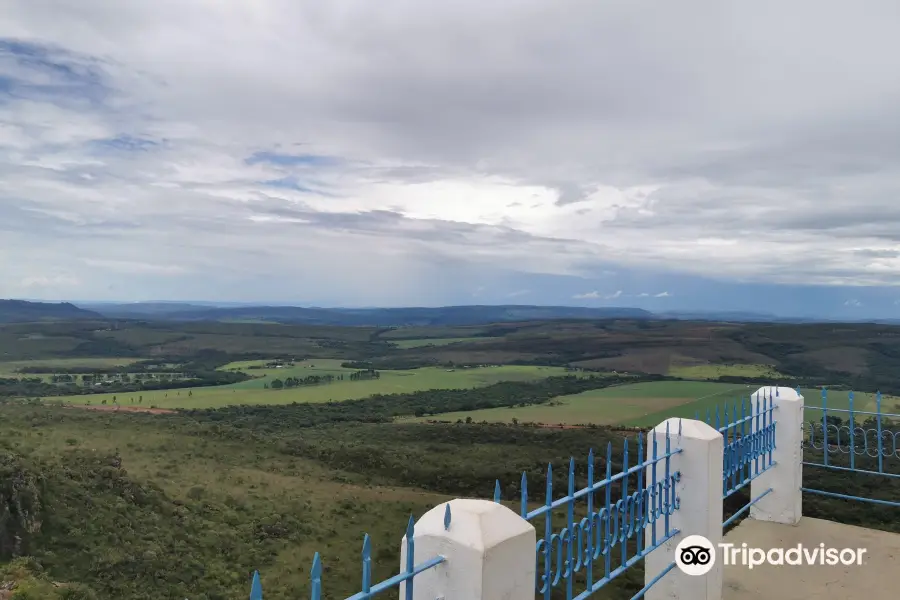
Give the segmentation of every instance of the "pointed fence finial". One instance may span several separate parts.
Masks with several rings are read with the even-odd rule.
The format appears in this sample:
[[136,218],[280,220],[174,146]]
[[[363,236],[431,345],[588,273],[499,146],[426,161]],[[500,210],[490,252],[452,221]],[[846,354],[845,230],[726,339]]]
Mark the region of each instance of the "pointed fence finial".
[[371,549],[371,541],[370,536],[366,533],[364,536],[362,551],[362,592],[370,592],[372,584],[372,572]]
[[553,494],[552,475],[552,463],[548,463],[546,478],[545,505],[549,506],[552,505]]
[[496,481],[495,479],[494,495],[493,499],[494,501],[499,503],[501,499],[501,489],[499,479],[497,479]]
[[525,471],[523,471],[521,480],[520,489],[521,496],[520,499],[520,516],[524,519],[527,515],[527,498],[528,494],[527,489],[527,475]]
[[252,578],[251,589],[250,593],[249,600],[263,600],[262,590],[260,578],[258,571],[254,571]]
[[322,585],[321,581],[322,575],[322,568],[320,554],[316,551],[313,561],[311,571],[311,600],[321,600],[321,589]]
[[[451,510],[450,505],[448,502],[446,505],[444,517],[444,526],[445,530],[449,530],[451,522]],[[411,523],[410,527],[412,527],[412,518]]]

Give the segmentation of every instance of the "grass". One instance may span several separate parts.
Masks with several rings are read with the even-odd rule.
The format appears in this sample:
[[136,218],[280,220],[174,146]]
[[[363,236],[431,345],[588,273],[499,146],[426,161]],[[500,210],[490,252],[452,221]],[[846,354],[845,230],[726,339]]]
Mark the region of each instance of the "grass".
[[770,377],[774,379],[785,377],[770,365],[758,364],[710,364],[706,365],[682,366],[672,366],[669,370],[669,375],[686,379],[717,379],[723,376],[750,377]]
[[[698,415],[705,420],[708,410],[711,423],[715,423],[715,414],[718,407],[723,424],[726,405],[730,415],[741,412],[741,399],[748,399],[760,386],[753,385],[690,381],[668,381],[664,382],[647,382],[587,391],[579,394],[558,397],[548,404],[447,413],[438,415],[404,420],[421,421],[435,420],[444,421],[466,420],[469,416],[474,422],[510,423],[515,419],[521,423],[538,423],[552,425],[584,425],[588,424],[651,427],[671,417],[694,418]],[[821,419],[821,389],[803,389],[807,420]],[[845,391],[830,390],[828,394],[828,408],[847,411],[849,407],[849,394]],[[874,394],[854,393],[853,410],[874,412],[876,408]],[[883,413],[900,413],[900,398],[883,395],[881,409]],[[846,420],[849,413],[830,413]],[[855,419],[863,421],[868,415],[858,414]],[[750,406],[748,401],[745,409],[749,414]]]
[[[802,389],[802,393],[804,397],[806,410],[806,419],[816,419],[822,417],[822,389]],[[854,392],[853,411],[875,412],[877,408],[876,394]],[[849,395],[848,391],[832,390],[827,390],[827,409],[834,409],[849,410],[850,406]],[[886,395],[882,395],[881,412],[900,414],[900,397]],[[846,420],[849,413],[834,413],[834,415]],[[856,419],[863,420],[871,415],[857,415]]]
[[448,338],[412,339],[406,339],[393,341],[394,345],[402,349],[436,346],[444,346],[459,343],[476,343],[482,341],[496,339],[489,337],[451,337]]
[[746,386],[709,382],[677,381],[663,381],[632,384],[588,391],[583,393],[555,398],[550,404],[523,407],[488,409],[468,412],[449,413],[416,420],[453,420],[471,418],[477,422],[512,422],[513,417],[523,423],[528,422],[565,425],[596,424],[638,426],[650,421],[655,425],[666,417],[659,418],[660,414],[692,417],[699,407],[714,406],[755,390],[748,390]]
[[[130,365],[141,359],[134,358],[59,358],[58,359],[26,360],[0,362],[0,376],[23,376],[17,370],[25,367],[68,368],[95,368],[99,369]],[[28,376],[37,376],[32,374]]]
[[[433,389],[457,389],[479,387],[503,381],[529,381],[567,374],[562,367],[507,366],[449,370],[442,368],[423,368],[410,370],[380,371],[381,376],[378,380],[344,381],[281,390],[265,389],[264,385],[278,378],[283,379],[290,376],[301,378],[311,375],[346,375],[356,370],[340,367],[341,360],[315,359],[296,363],[294,367],[275,369],[255,369],[245,371],[259,377],[229,386],[202,387],[189,389],[51,397],[46,398],[47,402],[98,405],[105,400],[112,405],[114,396],[120,405],[130,405],[142,397],[141,405],[162,408],[212,408],[240,404],[280,404],[339,401],[362,398],[377,394],[405,393]],[[264,365],[265,360],[226,364],[222,369],[247,368],[253,365]]]

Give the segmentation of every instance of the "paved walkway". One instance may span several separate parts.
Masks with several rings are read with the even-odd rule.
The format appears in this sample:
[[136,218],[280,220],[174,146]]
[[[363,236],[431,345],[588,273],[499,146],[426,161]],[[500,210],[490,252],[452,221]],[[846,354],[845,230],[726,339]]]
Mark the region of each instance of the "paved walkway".
[[823,544],[827,548],[863,548],[867,549],[861,566],[827,565],[778,566],[762,565],[751,570],[744,566],[725,566],[724,581],[724,600],[894,600],[900,597],[900,590],[893,581],[900,567],[900,535],[810,518],[803,518],[796,527],[746,519],[726,535],[725,541],[739,547],[744,543],[751,547],[766,549],[796,547],[799,543],[811,550]]

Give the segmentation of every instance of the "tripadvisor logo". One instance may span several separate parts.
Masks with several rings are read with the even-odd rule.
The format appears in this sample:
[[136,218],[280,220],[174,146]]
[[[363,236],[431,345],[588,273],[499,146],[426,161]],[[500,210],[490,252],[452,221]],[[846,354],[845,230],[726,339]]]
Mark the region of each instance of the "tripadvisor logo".
[[695,576],[703,575],[709,572],[715,564],[716,554],[714,546],[707,538],[697,535],[692,535],[684,538],[676,547],[675,558],[676,564],[681,571],[688,575]]
[[861,548],[845,548],[841,549],[826,547],[824,543],[810,547],[801,544],[788,548],[773,548],[766,550],[749,546],[745,542],[739,546],[729,543],[720,543],[717,548],[704,536],[692,535],[683,539],[676,548],[675,562],[679,569],[687,575],[696,576],[707,574],[713,567],[719,554],[723,566],[740,565],[750,569],[767,564],[775,566],[792,566],[809,565],[832,566],[842,565],[847,566],[864,564],[864,559],[867,549]]

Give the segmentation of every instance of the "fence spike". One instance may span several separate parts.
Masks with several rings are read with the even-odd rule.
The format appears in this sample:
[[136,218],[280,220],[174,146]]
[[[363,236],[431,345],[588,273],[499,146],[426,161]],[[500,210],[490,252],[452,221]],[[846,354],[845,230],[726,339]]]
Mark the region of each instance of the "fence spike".
[[499,503],[501,499],[501,489],[499,479],[497,479],[496,481],[495,479],[494,496],[494,502],[495,502]]
[[779,387],[775,387],[775,394],[776,398],[780,397],[780,389]]
[[362,592],[370,592],[372,583],[371,542],[370,536],[366,533],[364,536],[362,551]]
[[878,472],[883,473],[883,450],[884,452],[883,443],[882,416],[882,395],[880,391],[876,391],[876,424],[877,428],[876,432],[877,436],[878,465]]
[[[449,530],[451,523],[452,517],[451,512],[451,508],[449,502],[446,505],[444,517],[444,526],[445,530]],[[414,523],[412,517],[410,519],[409,531],[412,532],[414,529]]]
[[570,457],[569,469],[568,478],[568,493],[571,497],[575,492],[575,464],[574,457]]
[[[592,488],[594,485],[594,450],[592,447],[588,452],[588,488]],[[588,502],[593,501],[594,497],[593,489],[588,496]]]
[[[411,514],[407,527],[406,544],[406,573],[413,573],[415,566],[415,550],[414,531],[415,521]],[[405,582],[405,596],[406,600],[413,600],[413,593],[414,579],[411,578]],[[446,509],[444,519],[445,530],[449,528],[450,518],[450,506],[448,502]]]
[[548,463],[547,473],[546,478],[546,505],[552,505],[552,463]]
[[320,554],[317,551],[314,556],[311,571],[311,600],[321,600],[321,586],[322,570]]
[[261,583],[259,573],[258,571],[254,571],[252,578],[249,600],[263,600],[263,597]]
[[523,471],[521,480],[520,491],[521,495],[520,502],[521,502],[520,509],[521,517],[524,518],[527,516],[527,475],[525,471]]

